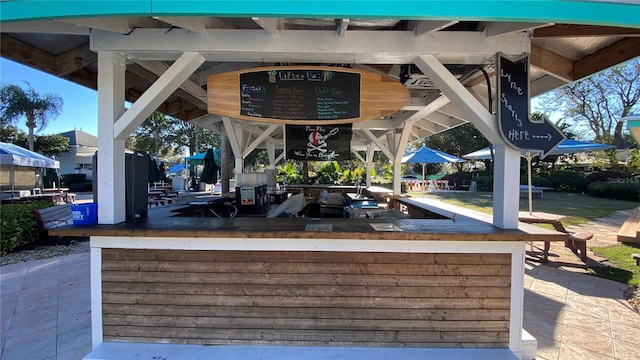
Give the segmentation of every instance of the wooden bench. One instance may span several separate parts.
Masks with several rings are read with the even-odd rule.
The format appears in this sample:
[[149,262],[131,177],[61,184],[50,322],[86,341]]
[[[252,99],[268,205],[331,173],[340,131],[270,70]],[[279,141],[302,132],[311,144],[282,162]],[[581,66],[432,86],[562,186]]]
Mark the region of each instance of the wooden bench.
[[586,233],[570,233],[567,241],[565,242],[565,246],[571,250],[576,254],[579,254],[580,258],[585,263],[587,258],[586,253],[586,242],[592,238],[594,234]]
[[171,204],[173,203],[174,199],[175,198],[169,197],[161,197],[160,200],[164,200],[166,203]]
[[70,203],[69,204],[56,205],[46,208],[38,210],[33,210],[33,213],[38,225],[41,235],[45,236],[48,235],[48,230],[53,228],[71,225],[73,224],[73,217]]
[[165,205],[166,202],[167,201],[161,198],[155,198],[149,197],[148,200],[148,204],[150,208],[153,204],[154,205],[157,207],[161,205]]
[[619,242],[640,243],[640,208],[636,208],[629,217],[623,224],[619,230],[617,234],[617,241]]

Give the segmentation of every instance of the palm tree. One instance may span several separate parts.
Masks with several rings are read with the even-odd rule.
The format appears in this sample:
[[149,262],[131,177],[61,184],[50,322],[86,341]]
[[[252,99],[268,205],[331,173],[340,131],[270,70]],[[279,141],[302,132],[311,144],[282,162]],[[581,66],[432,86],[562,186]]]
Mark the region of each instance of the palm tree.
[[29,149],[33,151],[34,147],[34,130],[37,126],[39,131],[45,128],[49,120],[55,118],[61,114],[62,110],[63,102],[62,98],[54,94],[49,94],[39,95],[27,82],[27,90],[12,84],[3,84],[0,88],[0,118],[3,125],[13,124],[22,117],[26,117],[26,125],[29,130],[28,136],[29,144]]

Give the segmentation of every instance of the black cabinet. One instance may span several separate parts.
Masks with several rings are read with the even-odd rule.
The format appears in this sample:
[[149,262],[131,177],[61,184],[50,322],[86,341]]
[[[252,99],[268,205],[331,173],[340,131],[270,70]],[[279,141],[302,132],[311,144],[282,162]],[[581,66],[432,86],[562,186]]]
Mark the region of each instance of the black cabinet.
[[[127,153],[125,156],[125,203],[126,211],[125,220],[132,220],[138,217],[142,218],[146,218],[148,214],[148,181],[149,157],[140,153],[131,154]],[[93,159],[93,195],[94,203],[98,203],[97,185],[99,175],[97,171],[98,167],[97,152],[96,152]]]
[[265,185],[251,186],[236,187],[236,206],[240,213],[244,213],[261,214],[267,211],[268,205],[266,190],[267,188],[266,183]]

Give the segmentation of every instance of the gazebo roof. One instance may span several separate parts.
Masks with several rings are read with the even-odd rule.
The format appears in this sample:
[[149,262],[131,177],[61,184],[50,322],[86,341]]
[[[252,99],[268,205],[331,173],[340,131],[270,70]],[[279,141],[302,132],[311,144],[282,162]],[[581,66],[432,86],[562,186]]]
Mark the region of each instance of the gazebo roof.
[[[632,1],[513,1],[511,5],[501,1],[442,1],[419,3],[414,1],[330,2],[319,7],[310,2],[260,1],[248,6],[243,2],[203,2],[153,1],[109,2],[105,8],[94,2],[50,1],[33,6],[32,1],[0,2],[2,56],[93,89],[97,89],[97,51],[113,51],[126,57],[126,99],[134,103],[183,52],[198,52],[207,59],[180,88],[163,101],[158,109],[167,114],[223,134],[226,130],[219,116],[207,114],[206,80],[209,75],[261,66],[291,64],[328,64],[352,67],[384,74],[402,82],[401,72],[415,72],[411,65],[418,54],[433,54],[472,94],[485,104],[495,84],[488,89],[482,70],[493,74],[496,51],[505,51],[512,56],[527,53],[531,55],[530,93],[532,97],[585,77],[640,55],[640,7]],[[424,78],[419,87],[407,85],[412,98],[401,110],[384,118],[354,123],[353,147],[362,147],[376,137],[380,144],[390,145],[385,135],[392,129],[401,129],[408,119],[412,127],[409,141],[440,132],[467,122],[467,118],[448,101],[441,101],[441,91],[419,72],[415,76]],[[270,127],[268,123],[241,121],[241,125],[254,141]],[[263,148],[268,143],[283,146],[283,126],[271,130],[257,146]]]

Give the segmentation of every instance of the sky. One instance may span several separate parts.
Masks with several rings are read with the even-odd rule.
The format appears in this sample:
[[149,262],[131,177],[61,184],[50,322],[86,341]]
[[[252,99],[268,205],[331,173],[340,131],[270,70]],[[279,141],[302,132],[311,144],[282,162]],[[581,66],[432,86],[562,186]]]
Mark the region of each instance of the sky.
[[[76,129],[97,136],[98,96],[96,91],[60,78],[49,75],[43,72],[0,57],[0,83],[5,84],[14,84],[23,88],[27,88],[26,81],[39,95],[52,94],[60,96],[63,100],[63,107],[61,115],[49,121],[48,125],[41,131],[35,134],[42,135],[50,135],[70,131]],[[15,125],[27,132],[24,118],[18,121]]]

